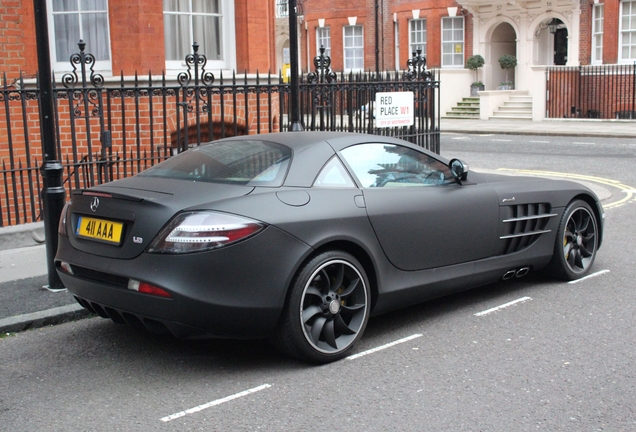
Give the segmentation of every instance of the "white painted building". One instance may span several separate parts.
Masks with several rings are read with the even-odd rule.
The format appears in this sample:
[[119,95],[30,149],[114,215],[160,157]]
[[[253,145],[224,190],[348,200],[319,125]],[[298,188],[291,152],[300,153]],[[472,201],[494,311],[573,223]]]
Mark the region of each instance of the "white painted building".
[[[576,66],[580,64],[579,59],[581,11],[580,0],[536,0],[524,1],[496,0],[492,1],[480,0],[457,0],[462,8],[473,15],[473,53],[484,56],[485,64],[481,72],[482,80],[487,88],[482,94],[482,118],[488,118],[500,103],[511,95],[517,93],[527,94],[532,97],[533,107],[533,120],[539,120],[545,117],[545,67],[553,65]],[[508,80],[513,82],[514,92],[494,92],[506,79],[506,71],[501,69],[498,60],[504,54],[514,55],[517,59],[517,66],[508,76]]]

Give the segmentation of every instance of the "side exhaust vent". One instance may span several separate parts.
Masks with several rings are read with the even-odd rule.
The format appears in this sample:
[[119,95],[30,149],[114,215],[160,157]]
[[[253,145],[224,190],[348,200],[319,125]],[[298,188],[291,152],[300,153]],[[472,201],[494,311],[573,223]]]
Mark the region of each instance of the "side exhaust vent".
[[508,280],[514,277],[515,277],[516,273],[517,273],[516,270],[509,270],[503,275],[502,280]]
[[520,278],[525,276],[530,272],[530,268],[528,267],[524,267],[517,269],[513,269],[506,271],[502,277],[502,280],[507,280],[511,279],[515,277]]

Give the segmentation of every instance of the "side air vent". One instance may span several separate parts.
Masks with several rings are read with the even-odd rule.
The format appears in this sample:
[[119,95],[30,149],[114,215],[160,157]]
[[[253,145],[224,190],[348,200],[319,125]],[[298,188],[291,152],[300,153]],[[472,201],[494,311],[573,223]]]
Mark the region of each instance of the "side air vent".
[[532,245],[543,234],[551,231],[546,229],[550,218],[558,216],[551,212],[551,206],[547,203],[536,203],[532,204],[524,204],[501,207],[503,226],[503,233],[499,238],[506,243],[504,249],[504,254],[508,254],[517,252]]

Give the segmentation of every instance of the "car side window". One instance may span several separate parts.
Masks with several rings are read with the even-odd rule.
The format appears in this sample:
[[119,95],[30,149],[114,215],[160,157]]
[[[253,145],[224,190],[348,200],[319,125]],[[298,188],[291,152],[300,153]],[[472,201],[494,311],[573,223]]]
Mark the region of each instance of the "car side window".
[[361,144],[348,147],[341,151],[343,157],[361,183],[364,188],[379,187],[431,186],[455,183],[449,169],[445,164],[431,156],[413,149],[399,145],[378,143],[376,144]]
[[334,156],[322,169],[314,182],[314,187],[327,187],[356,188],[355,184],[349,175],[346,169],[338,158]]

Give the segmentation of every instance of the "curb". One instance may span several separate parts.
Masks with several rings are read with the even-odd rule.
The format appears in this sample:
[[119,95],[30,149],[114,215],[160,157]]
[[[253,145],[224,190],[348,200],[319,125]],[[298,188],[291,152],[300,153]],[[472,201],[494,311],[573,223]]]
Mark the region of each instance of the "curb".
[[552,131],[540,131],[519,129],[517,130],[485,129],[473,129],[469,130],[460,128],[451,128],[453,127],[444,129],[443,133],[470,134],[516,135],[535,136],[557,136],[574,138],[578,137],[597,138],[635,138],[636,134],[617,134],[611,135],[601,132],[582,131],[580,132],[561,132],[557,135]]
[[39,244],[43,244],[44,240],[44,226],[43,222],[33,222],[35,223],[30,223],[12,226],[0,227],[0,250],[6,250],[32,246]]
[[8,318],[0,319],[0,333],[12,333],[64,323],[89,317],[91,314],[79,304],[73,304],[71,305],[58,307],[42,311],[20,315]]
[[581,137],[622,138],[622,139],[636,138],[636,120],[618,120],[614,119],[606,120],[574,119],[544,119],[540,121],[514,120],[516,121],[502,119],[492,120],[464,119],[451,119],[442,117],[440,121],[440,133],[486,134],[515,135],[546,136]]

